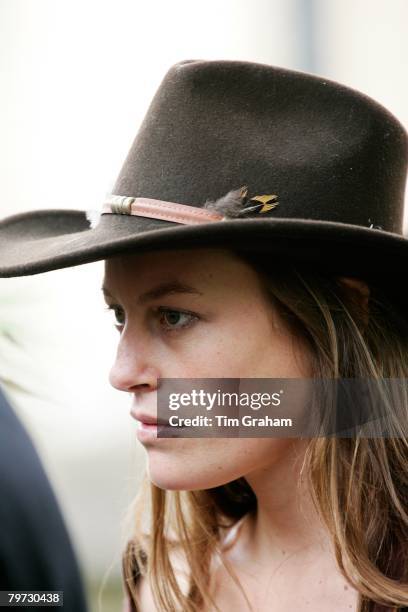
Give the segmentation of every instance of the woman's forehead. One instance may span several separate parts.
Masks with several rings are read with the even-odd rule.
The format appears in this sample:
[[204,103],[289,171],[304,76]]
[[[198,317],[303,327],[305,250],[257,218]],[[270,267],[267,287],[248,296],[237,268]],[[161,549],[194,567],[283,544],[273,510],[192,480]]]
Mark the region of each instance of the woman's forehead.
[[193,282],[203,286],[216,285],[222,283],[226,290],[228,285],[233,288],[243,284],[252,285],[257,277],[255,272],[232,252],[225,249],[209,249],[172,250],[125,254],[105,260],[105,271],[104,286],[108,289],[130,284],[134,287],[136,283],[139,287],[157,282],[169,281],[173,280],[186,283]]
[[109,274],[135,274],[140,275],[144,271],[163,270],[178,269],[188,271],[201,271],[205,270],[215,272],[237,264],[239,260],[234,255],[232,252],[226,249],[204,248],[198,249],[183,249],[161,250],[142,253],[132,253],[115,256],[105,260],[105,272]]

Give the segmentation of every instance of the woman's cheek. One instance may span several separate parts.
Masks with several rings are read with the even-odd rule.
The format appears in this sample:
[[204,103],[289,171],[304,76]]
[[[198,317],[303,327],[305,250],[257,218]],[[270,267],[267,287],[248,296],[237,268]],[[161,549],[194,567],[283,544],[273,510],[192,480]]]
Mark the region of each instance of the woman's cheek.
[[[171,345],[171,358],[178,361],[179,378],[202,378],[221,377],[230,378],[271,376],[271,368],[265,369],[267,363],[271,364],[274,371],[274,359],[277,353],[276,346],[276,340],[273,336],[269,319],[265,316],[259,316],[249,322],[247,317],[239,317],[231,307],[229,317],[214,317],[209,321],[200,321],[180,335]],[[268,360],[259,357],[268,355]]]

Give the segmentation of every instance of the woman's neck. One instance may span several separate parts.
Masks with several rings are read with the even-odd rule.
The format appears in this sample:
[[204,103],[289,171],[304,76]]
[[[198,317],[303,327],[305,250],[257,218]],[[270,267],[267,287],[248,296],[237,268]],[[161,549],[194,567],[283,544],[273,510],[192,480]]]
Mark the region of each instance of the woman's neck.
[[299,558],[312,555],[332,554],[330,537],[313,504],[305,476],[300,474],[306,446],[305,440],[295,440],[286,453],[271,467],[261,468],[245,477],[257,497],[257,511],[248,516],[246,528],[248,551],[258,561],[283,560],[293,554]]

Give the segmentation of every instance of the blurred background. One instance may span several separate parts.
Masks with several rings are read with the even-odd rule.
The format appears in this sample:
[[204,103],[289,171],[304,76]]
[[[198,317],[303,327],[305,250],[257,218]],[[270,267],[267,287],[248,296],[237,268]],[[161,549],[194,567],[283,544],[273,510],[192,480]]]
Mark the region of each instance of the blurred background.
[[[211,0],[202,1],[172,0],[0,0],[0,151],[1,217],[38,208],[99,209],[105,195],[110,191],[150,101],[166,71],[174,63],[186,59],[237,59],[267,63],[318,74],[356,88],[380,101],[408,127],[408,86],[406,77],[408,53],[408,4],[406,0]],[[30,432],[59,499],[82,568],[92,612],[113,612],[121,609],[121,552],[128,533],[125,516],[144,470],[145,452],[135,436],[136,425],[129,415],[130,397],[109,387],[108,374],[115,355],[117,335],[102,299],[103,262],[22,278],[0,280],[0,379],[14,408]],[[408,214],[406,209],[405,230],[407,234]]]

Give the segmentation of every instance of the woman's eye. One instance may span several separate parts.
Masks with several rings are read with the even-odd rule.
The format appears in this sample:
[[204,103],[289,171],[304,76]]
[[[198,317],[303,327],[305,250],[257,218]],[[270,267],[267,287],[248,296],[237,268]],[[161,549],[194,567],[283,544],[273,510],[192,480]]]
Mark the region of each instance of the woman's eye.
[[125,317],[123,309],[120,306],[116,305],[108,305],[106,308],[107,311],[114,314],[114,324],[116,328],[122,328],[125,322]]
[[[199,318],[197,315],[183,311],[161,307],[160,307],[155,311],[158,316],[160,325],[164,328],[166,332],[176,331],[190,326],[193,322]],[[125,314],[123,308],[118,305],[107,305],[106,310],[114,314],[114,324],[116,328],[122,328],[125,323]]]
[[188,327],[195,320],[199,318],[196,315],[182,311],[176,310],[161,307],[158,308],[159,318],[160,324],[163,325],[166,331],[170,331],[177,330]]

